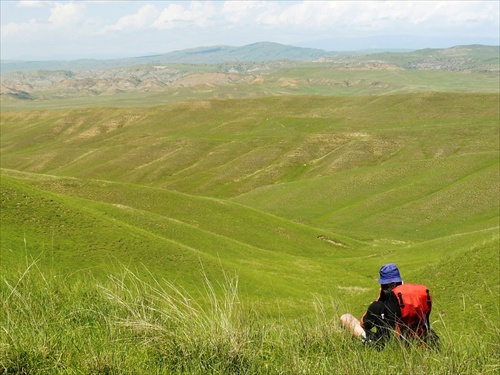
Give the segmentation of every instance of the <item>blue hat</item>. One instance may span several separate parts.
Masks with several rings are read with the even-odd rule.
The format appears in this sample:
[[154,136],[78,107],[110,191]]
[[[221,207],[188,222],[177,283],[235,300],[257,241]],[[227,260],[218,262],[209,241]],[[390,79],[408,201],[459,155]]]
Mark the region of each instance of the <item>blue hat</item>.
[[385,265],[381,267],[380,272],[379,270],[380,277],[377,281],[381,284],[387,284],[395,282],[402,282],[402,278],[401,278],[399,270],[396,264],[391,263]]

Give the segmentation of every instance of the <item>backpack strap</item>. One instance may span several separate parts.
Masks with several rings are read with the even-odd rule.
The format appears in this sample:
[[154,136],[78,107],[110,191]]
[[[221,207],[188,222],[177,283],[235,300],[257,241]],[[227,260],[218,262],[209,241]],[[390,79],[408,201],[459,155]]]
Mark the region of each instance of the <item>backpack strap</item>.
[[403,299],[402,294],[401,292],[398,292],[397,295],[400,308],[403,309],[405,307]]
[[426,316],[426,322],[427,328],[430,332],[430,311],[432,308],[432,301],[431,296],[429,290],[430,289],[426,289],[427,298],[427,302],[429,309],[429,311]]

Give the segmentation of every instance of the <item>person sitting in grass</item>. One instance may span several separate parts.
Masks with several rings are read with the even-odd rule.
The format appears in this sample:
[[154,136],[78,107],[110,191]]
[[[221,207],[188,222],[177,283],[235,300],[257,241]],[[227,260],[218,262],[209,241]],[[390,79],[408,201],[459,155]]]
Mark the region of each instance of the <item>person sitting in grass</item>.
[[393,262],[380,267],[378,283],[381,285],[378,299],[370,304],[360,321],[350,314],[345,314],[340,317],[342,325],[356,337],[361,337],[363,342],[373,344],[379,348],[383,347],[392,334],[406,342],[414,341],[422,346],[436,349],[440,347],[439,337],[430,327],[430,315],[432,308],[432,298],[428,288],[424,285],[418,284],[404,284],[398,268]]
[[361,337],[364,343],[374,343],[383,345],[396,329],[396,322],[400,317],[400,310],[398,301],[396,295],[392,292],[392,288],[404,284],[398,268],[394,263],[383,265],[379,271],[380,277],[378,281],[381,286],[378,298],[370,304],[367,310],[363,315],[360,321],[351,314],[347,313],[340,317],[342,325],[352,333],[356,337]]

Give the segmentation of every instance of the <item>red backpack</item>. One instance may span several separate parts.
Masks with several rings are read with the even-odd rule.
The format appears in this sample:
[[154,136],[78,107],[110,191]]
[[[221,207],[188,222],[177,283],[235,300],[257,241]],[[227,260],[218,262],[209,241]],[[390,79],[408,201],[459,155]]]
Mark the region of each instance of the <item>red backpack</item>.
[[396,322],[396,331],[399,337],[402,335],[407,338],[415,337],[423,339],[427,336],[430,330],[430,321],[429,319],[432,307],[432,298],[427,287],[419,284],[403,284],[391,289],[397,298],[401,312],[401,316],[400,320]]

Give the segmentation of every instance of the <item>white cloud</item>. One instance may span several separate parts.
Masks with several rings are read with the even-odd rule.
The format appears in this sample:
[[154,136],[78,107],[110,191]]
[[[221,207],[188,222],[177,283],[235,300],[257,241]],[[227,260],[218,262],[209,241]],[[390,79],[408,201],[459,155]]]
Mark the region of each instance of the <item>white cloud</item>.
[[222,11],[225,21],[233,25],[264,26],[268,27],[300,29],[307,33],[318,30],[355,33],[368,30],[396,33],[403,31],[409,31],[420,25],[429,30],[437,30],[454,27],[465,24],[478,24],[482,22],[498,23],[499,11],[499,6],[497,2],[489,1],[313,1],[291,2],[241,1],[226,1],[222,7]]
[[496,23],[497,25],[500,15],[500,3],[496,1],[475,2],[452,1],[448,7],[447,4],[441,4],[435,6],[436,10],[432,17],[434,21],[439,20],[443,20],[442,26],[455,27],[460,25],[465,26],[473,24],[490,23]]
[[195,25],[202,28],[215,24],[212,19],[216,13],[216,9],[213,4],[208,2],[196,1],[192,1],[186,6],[175,3],[170,5],[163,10],[152,26],[158,29],[172,29],[176,27],[183,27],[187,25]]
[[104,30],[105,31],[111,30],[124,31],[136,29],[148,26],[154,21],[160,11],[152,4],[147,4],[139,9],[137,13],[125,16],[119,19],[115,25],[105,27]]
[[44,32],[48,32],[69,26],[71,27],[75,26],[84,19],[85,13],[85,4],[81,3],[66,3],[47,1],[26,1],[17,2],[17,7],[26,8],[39,8],[43,7],[48,8],[49,13],[44,17],[33,18],[24,22],[10,22],[1,26],[2,39],[12,36],[30,34]]
[[74,25],[80,21],[84,18],[85,7],[85,3],[55,3],[51,9],[51,13],[48,20],[51,25],[56,28],[62,26],[70,25]]
[[27,34],[25,35],[36,33],[42,28],[42,25],[35,20],[29,20],[31,21],[20,23],[16,23],[12,22],[1,26],[1,31],[2,39],[21,34]]
[[21,0],[17,3],[17,7],[22,8],[41,8],[50,5],[51,1],[35,0]]
[[221,15],[223,16],[224,20],[232,24],[250,24],[257,21],[255,17],[265,17],[269,15],[277,13],[281,7],[279,4],[265,1],[225,1],[221,10]]
[[[470,27],[474,25],[479,29],[481,22],[498,25],[499,9],[498,2],[488,1],[305,1],[242,1],[231,0],[223,2],[198,1],[182,2],[155,2],[155,5],[147,4],[134,12],[122,17],[115,23],[104,28],[103,31],[115,30],[120,31],[148,29],[169,30],[190,28],[217,31],[232,29],[263,30],[275,30],[280,33],[293,32],[301,32],[305,35],[320,31],[352,36],[367,32],[374,33],[419,33],[423,30],[430,34],[435,30],[450,30],[459,26]],[[105,2],[110,6],[114,2]]]

